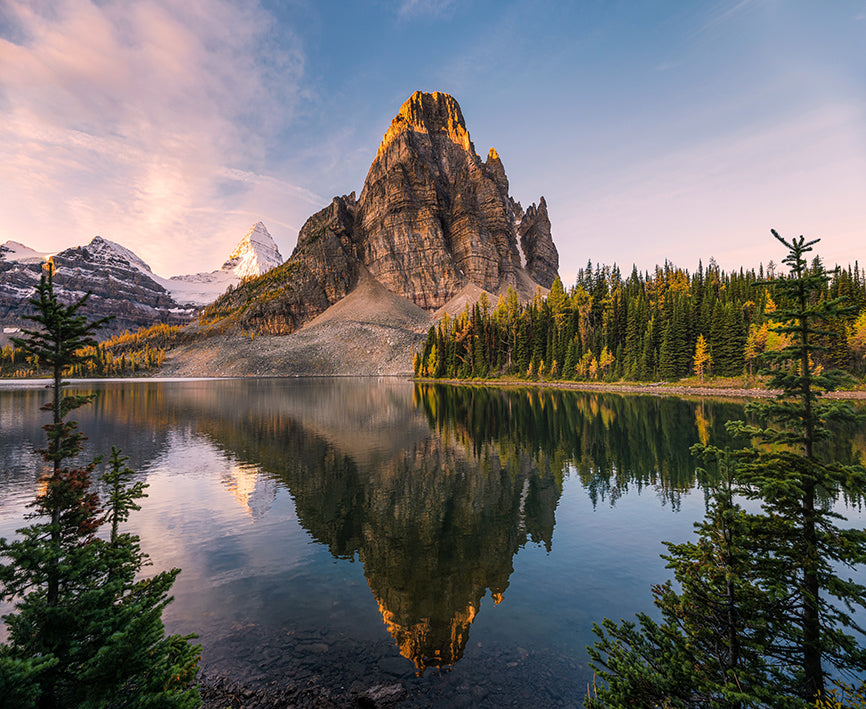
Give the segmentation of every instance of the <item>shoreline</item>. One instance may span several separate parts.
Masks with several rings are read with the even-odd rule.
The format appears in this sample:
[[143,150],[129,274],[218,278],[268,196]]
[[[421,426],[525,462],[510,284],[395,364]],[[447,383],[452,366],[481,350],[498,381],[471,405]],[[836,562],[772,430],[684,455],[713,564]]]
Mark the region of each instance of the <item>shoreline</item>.
[[[457,386],[475,386],[505,388],[534,388],[583,391],[600,393],[660,396],[715,398],[748,398],[765,399],[774,398],[780,394],[779,390],[760,388],[695,386],[664,382],[641,384],[577,382],[573,381],[538,381],[491,379],[474,379],[470,380],[450,379],[414,378],[413,382],[429,384],[445,384]],[[866,390],[844,390],[823,393],[821,399],[866,400]]]
[[[78,385],[90,382],[158,382],[213,381],[239,379],[288,379],[359,378],[370,379],[395,378],[423,384],[445,384],[453,386],[471,386],[501,388],[534,388],[593,392],[598,393],[685,397],[753,399],[769,399],[779,395],[780,391],[763,388],[759,386],[751,387],[734,386],[718,387],[664,382],[640,383],[557,381],[534,381],[515,379],[439,379],[413,376],[408,373],[390,374],[284,374],[191,376],[161,375],[118,377],[71,378],[63,380],[70,384]],[[866,400],[866,389],[828,391],[822,394],[821,399]],[[43,377],[21,378],[0,378],[0,386],[25,387],[49,383],[49,379]]]

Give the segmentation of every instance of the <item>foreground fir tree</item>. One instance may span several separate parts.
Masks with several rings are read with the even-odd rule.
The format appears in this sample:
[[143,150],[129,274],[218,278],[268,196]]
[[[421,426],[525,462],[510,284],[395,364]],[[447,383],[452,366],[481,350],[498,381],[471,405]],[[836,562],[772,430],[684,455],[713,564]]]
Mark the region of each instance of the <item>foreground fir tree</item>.
[[756,519],[733,502],[732,456],[712,447],[701,452],[714,469],[716,481],[704,520],[696,525],[698,541],[679,544],[666,543],[669,552],[665,557],[680,589],[675,591],[670,581],[652,588],[653,599],[662,616],[658,622],[645,613],[637,614],[637,622],[604,620],[601,626],[593,625],[599,641],[587,648],[597,676],[604,683],[596,685],[584,704],[591,709],[606,707],[640,707],[729,708],[766,706],[783,707],[801,705],[779,702],[766,681],[769,671],[763,652],[772,629],[766,622],[753,622],[773,606],[773,600],[762,587],[760,570],[749,551]]
[[[719,463],[720,477],[696,543],[668,544],[668,563],[681,590],[666,584],[652,589],[661,622],[639,613],[637,623],[605,621],[594,629],[600,640],[588,650],[602,684],[586,702],[588,707],[790,707],[829,706],[828,674],[858,683],[866,669],[866,653],[860,643],[862,632],[850,615],[855,607],[866,607],[866,588],[841,575],[844,570],[866,561],[866,532],[842,527],[830,505],[843,494],[860,500],[866,492],[866,473],[862,466],[845,466],[818,458],[815,444],[827,435],[826,420],[853,416],[849,406],[837,403],[819,403],[820,394],[838,387],[844,375],[816,367],[830,323],[843,313],[840,301],[824,298],[827,277],[819,263],[809,270],[804,257],[814,244],[800,237],[788,243],[774,231],[773,235],[788,248],[789,276],[771,281],[779,306],[772,316],[776,332],[788,339],[785,348],[769,354],[771,387],[782,391],[777,401],[749,406],[762,426],[729,422],[731,432],[753,438],[753,447],[729,455],[712,448],[698,450],[705,459]],[[761,513],[747,514],[732,501],[738,494],[761,502]]]
[[[94,345],[94,333],[105,321],[89,322],[79,311],[88,297],[69,306],[59,302],[54,292],[52,270],[44,274],[32,301],[37,313],[29,318],[40,327],[25,332],[15,343],[53,372],[53,399],[42,408],[52,411],[52,422],[46,425],[47,447],[41,452],[50,470],[28,516],[32,523],[18,532],[18,540],[0,539],[0,597],[14,602],[14,611],[3,618],[8,628],[8,644],[0,646],[0,707],[195,707],[201,702],[193,683],[199,651],[182,636],[165,637],[160,613],[170,600],[168,593],[179,569],[161,573],[149,579],[135,580],[148,558],[140,550],[137,537],[120,532],[120,527],[143,494],[143,484],[132,484],[122,456],[115,450],[105,480],[111,493],[104,507],[91,487],[91,476],[99,460],[77,468],[66,464],[81,452],[83,437],[67,414],[90,401],[90,396],[64,395],[63,369],[83,360],[82,348]],[[104,522],[112,527],[107,540],[96,536]]]
[[829,277],[817,258],[810,269],[804,257],[818,240],[807,242],[802,236],[789,242],[773,231],[773,236],[789,250],[784,262],[790,269],[789,276],[771,281],[778,308],[770,314],[775,332],[787,338],[788,345],[778,351],[766,352],[763,358],[771,365],[769,386],[782,392],[776,401],[749,405],[748,411],[758,417],[760,428],[734,423],[732,430],[752,436],[759,443],[740,467],[739,478],[745,495],[761,501],[766,524],[774,529],[761,553],[776,561],[777,575],[766,580],[785,602],[778,605],[780,613],[775,620],[780,632],[765,652],[782,672],[777,689],[813,701],[826,692],[829,673],[856,678],[866,671],[866,650],[862,647],[863,632],[850,615],[855,607],[866,608],[866,588],[845,577],[849,568],[866,561],[866,531],[841,528],[842,518],[829,508],[842,494],[861,499],[866,492],[866,470],[861,466],[847,466],[820,459],[815,446],[828,436],[827,421],[854,419],[853,410],[845,403],[820,401],[821,395],[847,382],[847,376],[839,370],[824,371],[816,364],[827,349],[825,342],[834,335],[831,327],[846,311],[841,300],[824,298]]

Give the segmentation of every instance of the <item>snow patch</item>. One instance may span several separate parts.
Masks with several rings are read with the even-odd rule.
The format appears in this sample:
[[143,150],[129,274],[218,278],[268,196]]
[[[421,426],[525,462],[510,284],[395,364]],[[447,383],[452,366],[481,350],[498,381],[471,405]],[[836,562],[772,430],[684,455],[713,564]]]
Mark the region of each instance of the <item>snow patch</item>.
[[225,292],[230,285],[234,287],[239,284],[240,278],[230,272],[220,270],[209,273],[202,273],[180,276],[174,276],[168,279],[157,276],[153,278],[168,291],[174,300],[183,305],[202,306],[212,302]]
[[46,260],[54,254],[53,252],[38,252],[31,248],[17,241],[9,240],[0,245],[0,260],[25,264],[39,264]]
[[516,244],[519,256],[520,262],[520,267],[525,269],[527,262],[523,250],[519,233],[519,228],[523,218],[517,220],[516,216],[513,220],[514,230],[516,237]]

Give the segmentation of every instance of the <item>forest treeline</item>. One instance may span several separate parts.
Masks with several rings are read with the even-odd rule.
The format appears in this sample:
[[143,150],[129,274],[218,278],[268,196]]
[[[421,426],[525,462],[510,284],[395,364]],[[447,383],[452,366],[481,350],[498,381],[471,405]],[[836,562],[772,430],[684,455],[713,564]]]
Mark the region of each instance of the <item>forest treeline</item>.
[[[625,279],[617,266],[585,265],[567,292],[558,278],[545,298],[540,294],[524,305],[511,290],[494,305],[485,296],[454,317],[444,314],[438,325],[431,327],[423,348],[414,358],[414,372],[418,377],[467,379],[481,377],[511,376],[532,379],[634,381],[676,380],[693,375],[730,377],[756,374],[758,359],[763,352],[780,350],[789,342],[771,328],[768,314],[787,305],[767,280],[777,277],[774,267],[724,272],[712,259],[706,269],[701,263],[693,274],[668,262],[642,274],[635,267]],[[844,296],[856,311],[835,322],[827,323],[827,349],[819,366],[835,366],[862,377],[866,368],[866,274],[856,265],[835,270],[820,299]],[[824,267],[817,258],[810,265],[815,273]]]
[[[94,345],[82,349],[82,360],[68,365],[63,372],[63,377],[94,377],[134,375],[158,370],[165,358],[166,350],[182,340],[183,327],[159,323],[150,327],[141,329],[133,333],[126,332]],[[45,365],[36,355],[15,348],[11,343],[0,349],[0,375],[19,378],[37,376],[46,373]]]

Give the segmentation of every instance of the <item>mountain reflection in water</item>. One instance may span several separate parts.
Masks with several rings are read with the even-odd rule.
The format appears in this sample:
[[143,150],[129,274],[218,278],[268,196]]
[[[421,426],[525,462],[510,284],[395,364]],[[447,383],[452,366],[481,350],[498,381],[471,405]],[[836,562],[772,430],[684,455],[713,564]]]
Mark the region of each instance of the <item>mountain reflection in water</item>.
[[[358,560],[380,615],[400,654],[422,675],[427,668],[449,668],[469,654],[470,628],[484,617],[483,604],[510,606],[523,625],[501,633],[521,652],[502,671],[515,676],[525,653],[548,651],[554,645],[568,648],[563,657],[575,657],[587,640],[590,620],[649,606],[648,581],[660,581],[659,540],[671,535],[646,516],[659,502],[675,511],[700,484],[688,447],[699,441],[726,445],[725,420],[744,417],[742,403],[544,390],[532,387],[501,389],[353,379],[275,380],[86,383],[71,389],[98,392],[95,403],[76,412],[91,455],[120,445],[136,470],[152,484],[151,497],[137,517],[147,531],[142,542],[184,548],[172,562],[184,568],[171,612],[201,632],[206,661],[222,652],[240,654],[263,640],[237,631],[246,650],[236,648],[232,629],[271,623],[296,642],[295,651],[327,644],[332,654],[349,633],[357,633],[343,660],[322,656],[348,673],[370,673],[356,662],[369,637],[362,633],[364,599],[332,596],[352,609],[339,626],[330,600],[304,597],[325,584],[280,566],[276,548],[291,543],[295,560],[302,557],[282,490],[290,494],[297,523],[339,563]],[[0,446],[6,470],[0,480],[0,534],[6,534],[35,488],[38,462],[31,450],[42,443],[44,389],[0,389]],[[157,523],[175,494],[160,488],[160,472],[191,466],[216,471],[212,477],[225,499],[242,506],[246,529],[237,520],[218,530],[205,527],[219,505],[201,482],[182,513],[198,527]],[[554,679],[567,689],[549,688],[557,703],[574,704],[589,670],[569,668]],[[833,438],[833,456],[851,462],[865,448],[862,428]],[[652,489],[649,501],[630,504],[634,519],[596,514],[622,503],[627,492]],[[298,640],[294,628],[303,622],[311,628],[333,626],[326,643]],[[703,507],[691,501],[688,518],[672,521],[681,539]],[[528,545],[556,562],[541,570],[533,556],[518,553]],[[519,556],[545,577],[527,578],[514,566]],[[310,577],[345,579],[307,561]],[[255,662],[284,662],[289,652],[277,644],[271,655]],[[564,503],[569,512],[564,528],[556,522]],[[621,606],[599,606],[598,598],[621,600]],[[269,672],[290,673],[292,668],[275,663]],[[500,653],[483,670],[505,665]],[[499,636],[487,626],[484,643]],[[574,495],[592,502],[582,509]],[[270,515],[276,505],[285,517]],[[651,573],[645,584],[641,566]]]
[[[346,379],[327,391],[294,392],[290,398],[280,391],[257,393],[255,411],[244,410],[231,386],[195,396],[196,411],[181,414],[247,465],[253,464],[291,491],[299,523],[337,559],[358,558],[383,618],[402,655],[413,662],[417,670],[452,665],[462,657],[472,623],[488,590],[497,604],[508,587],[515,553],[529,540],[551,548],[555,509],[562,490],[563,468],[551,465],[544,453],[526,453],[506,448],[504,455],[488,444],[476,449],[451,436],[430,430],[421,411],[385,385],[374,388]],[[416,388],[416,400],[450,400],[452,391]],[[234,494],[244,487],[235,476],[229,484]]]

